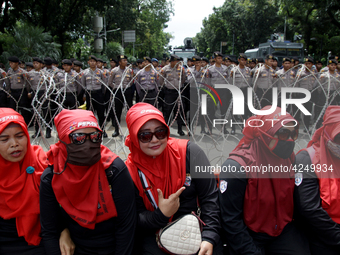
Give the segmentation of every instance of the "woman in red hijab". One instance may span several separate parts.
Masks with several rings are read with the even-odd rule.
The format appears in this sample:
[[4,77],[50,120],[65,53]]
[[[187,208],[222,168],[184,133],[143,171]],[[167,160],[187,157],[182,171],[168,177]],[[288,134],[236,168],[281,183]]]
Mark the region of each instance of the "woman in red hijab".
[[75,254],[101,254],[114,255],[131,254],[133,245],[136,220],[136,214],[133,182],[123,161],[106,147],[102,145],[102,132],[93,113],[85,110],[62,110],[55,118],[55,125],[60,139],[56,144],[52,145],[47,155],[50,165],[44,172],[41,179],[40,196],[42,235],[47,254],[60,254],[58,239],[61,229],[67,227],[75,244]]
[[[294,175],[293,166],[295,159],[294,148],[298,133],[298,122],[290,115],[281,115],[281,109],[277,108],[271,115],[260,115],[249,118],[243,131],[244,136],[234,150],[229,154],[229,158],[224,162],[220,176],[220,201],[222,224],[227,240],[227,246],[230,254],[280,254],[295,255],[309,254],[308,244],[292,223],[294,207],[293,197],[294,187]],[[268,110],[272,106],[265,106],[263,110]]]
[[296,161],[297,175],[296,173],[295,205],[297,212],[296,217],[296,221],[309,238],[311,254],[336,255],[340,254],[340,123],[340,106],[329,106],[327,109],[323,118],[323,126],[316,131],[306,149],[300,151],[296,157]]
[[46,154],[40,146],[30,144],[30,140],[26,124],[22,116],[14,110],[7,108],[0,108],[0,164],[1,168],[0,175],[0,254],[45,254],[41,241],[41,229],[39,217],[40,212],[39,207],[39,192],[40,178],[43,171],[47,166],[47,161]]
[[198,207],[197,200],[201,209],[201,218],[206,224],[203,229],[201,246],[199,254],[221,254],[221,248],[219,240],[219,214],[217,185],[213,175],[208,176],[208,178],[195,178],[190,170],[190,162],[195,162],[196,165],[205,166],[210,166],[208,159],[202,150],[196,145],[185,140],[170,138],[170,131],[161,112],[150,104],[144,103],[138,103],[129,109],[126,120],[129,131],[125,144],[129,147],[130,153],[126,162],[137,191],[136,199],[138,215],[138,232],[136,236],[136,250],[136,254],[165,254],[157,246],[155,235],[156,231],[166,226],[169,221],[174,220],[185,214],[189,214],[193,211],[196,212]]

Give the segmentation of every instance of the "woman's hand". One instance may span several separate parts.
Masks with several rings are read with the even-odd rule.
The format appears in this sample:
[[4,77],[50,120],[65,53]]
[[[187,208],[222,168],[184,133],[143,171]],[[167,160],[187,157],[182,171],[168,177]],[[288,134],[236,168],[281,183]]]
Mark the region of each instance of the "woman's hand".
[[70,233],[68,229],[66,227],[61,233],[60,237],[59,242],[61,253],[61,255],[73,255],[75,250],[75,245],[72,240],[70,236]]
[[200,250],[198,255],[212,255],[213,253],[213,244],[210,244],[212,243],[206,241],[202,241],[201,243]]
[[161,211],[166,217],[170,217],[176,213],[180,205],[179,197],[185,188],[186,187],[181,187],[177,192],[170,195],[168,199],[164,199],[162,191],[159,189],[157,189],[158,195],[158,205]]

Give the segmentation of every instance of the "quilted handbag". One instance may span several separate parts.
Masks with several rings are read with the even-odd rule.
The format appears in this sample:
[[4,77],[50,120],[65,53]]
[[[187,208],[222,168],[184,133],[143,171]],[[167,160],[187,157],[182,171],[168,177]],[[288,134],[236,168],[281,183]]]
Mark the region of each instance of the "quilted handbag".
[[170,254],[181,255],[187,255],[196,254],[200,248],[202,240],[201,235],[202,227],[202,223],[198,216],[197,217],[194,213],[185,215],[170,223],[156,233],[156,240],[159,247],[162,251]]

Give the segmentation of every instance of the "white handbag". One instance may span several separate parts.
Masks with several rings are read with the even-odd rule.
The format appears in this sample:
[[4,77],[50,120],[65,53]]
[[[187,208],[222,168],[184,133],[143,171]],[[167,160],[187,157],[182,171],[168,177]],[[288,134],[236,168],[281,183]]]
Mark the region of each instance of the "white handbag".
[[[202,240],[201,234],[203,227],[204,223],[193,211],[192,214],[187,214],[180,217],[176,220],[167,224],[165,227],[160,229],[156,234],[156,241],[159,247],[162,251],[170,254],[179,255],[193,255],[197,253],[200,247]],[[138,169],[139,176],[145,193],[153,207],[157,209],[158,207],[154,198],[151,191],[152,187],[149,186],[146,179],[144,174]]]
[[156,234],[156,240],[159,247],[162,251],[170,254],[183,255],[187,255],[196,254],[200,248],[202,240],[201,235],[202,227],[201,220],[194,213],[185,215],[170,223],[165,227],[159,230]]

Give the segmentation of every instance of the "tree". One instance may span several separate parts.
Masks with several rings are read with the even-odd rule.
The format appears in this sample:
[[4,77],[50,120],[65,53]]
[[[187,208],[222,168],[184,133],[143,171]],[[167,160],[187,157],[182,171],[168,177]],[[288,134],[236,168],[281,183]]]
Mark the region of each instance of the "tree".
[[13,31],[13,35],[8,32],[2,33],[1,36],[0,42],[3,46],[4,51],[1,57],[5,64],[7,62],[7,58],[14,55],[18,56],[21,60],[28,61],[32,61],[32,57],[37,57],[44,58],[45,56],[49,56],[55,59],[61,59],[60,45],[54,42],[50,33],[44,32],[44,28],[32,26],[27,24],[17,23]]

